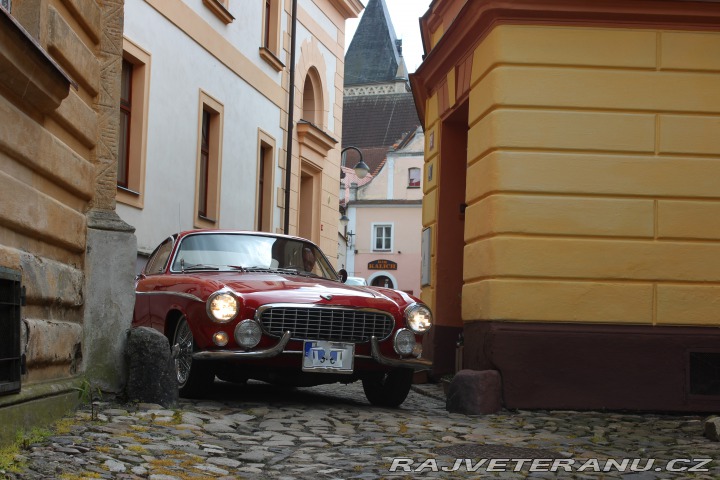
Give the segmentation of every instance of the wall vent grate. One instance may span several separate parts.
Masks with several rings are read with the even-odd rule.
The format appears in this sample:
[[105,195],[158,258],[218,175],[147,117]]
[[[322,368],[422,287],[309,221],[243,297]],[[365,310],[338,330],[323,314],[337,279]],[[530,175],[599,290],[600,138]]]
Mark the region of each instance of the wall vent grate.
[[21,380],[22,360],[20,348],[21,308],[23,301],[23,291],[21,285],[21,276],[20,272],[0,267],[0,395],[18,392],[21,386]]
[[697,395],[707,395],[716,396],[720,395],[720,352],[690,352],[689,362],[690,378],[690,394]]

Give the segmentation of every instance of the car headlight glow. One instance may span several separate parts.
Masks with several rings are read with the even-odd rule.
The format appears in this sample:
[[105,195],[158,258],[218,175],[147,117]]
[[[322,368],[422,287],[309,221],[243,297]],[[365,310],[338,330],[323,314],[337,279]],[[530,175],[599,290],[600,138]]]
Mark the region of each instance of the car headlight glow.
[[213,342],[218,346],[222,347],[228,344],[228,335],[227,333],[223,331],[218,331],[220,332],[216,332],[213,336]]
[[414,303],[406,308],[404,314],[407,326],[413,331],[418,334],[424,334],[431,328],[433,319],[432,318],[432,313],[428,307],[419,303]]
[[244,348],[249,349],[254,347],[259,343],[262,336],[262,331],[260,326],[256,321],[247,319],[239,322],[235,329],[234,336],[237,344]]
[[403,356],[407,356],[413,353],[415,348],[416,344],[415,334],[411,331],[407,329],[399,329],[395,335],[394,340],[394,349],[399,355]]
[[239,303],[235,295],[228,292],[219,291],[214,293],[208,298],[207,305],[207,312],[211,319],[220,323],[226,323],[232,321],[238,313],[239,307]]

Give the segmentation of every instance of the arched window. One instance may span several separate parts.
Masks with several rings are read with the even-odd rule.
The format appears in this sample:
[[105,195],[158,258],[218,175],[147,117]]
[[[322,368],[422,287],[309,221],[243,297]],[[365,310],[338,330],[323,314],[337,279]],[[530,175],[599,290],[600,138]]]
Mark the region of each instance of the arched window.
[[322,113],[323,109],[322,100],[322,92],[320,78],[316,69],[312,68],[306,76],[303,89],[303,110],[302,119],[317,126],[322,127]]

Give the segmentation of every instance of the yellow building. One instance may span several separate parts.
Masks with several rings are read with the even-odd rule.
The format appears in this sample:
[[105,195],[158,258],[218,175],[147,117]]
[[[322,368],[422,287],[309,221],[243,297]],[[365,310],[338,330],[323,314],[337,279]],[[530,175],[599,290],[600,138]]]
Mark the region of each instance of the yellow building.
[[720,87],[720,2],[637,0],[622,2],[538,0],[435,0],[420,21],[426,57],[410,81],[427,137],[422,225],[431,230],[430,281],[423,289],[423,299],[435,309],[437,327],[427,348],[434,356],[436,376],[452,371],[458,334],[464,334],[463,368],[501,372],[504,403],[509,408],[616,408],[708,411],[720,407]]

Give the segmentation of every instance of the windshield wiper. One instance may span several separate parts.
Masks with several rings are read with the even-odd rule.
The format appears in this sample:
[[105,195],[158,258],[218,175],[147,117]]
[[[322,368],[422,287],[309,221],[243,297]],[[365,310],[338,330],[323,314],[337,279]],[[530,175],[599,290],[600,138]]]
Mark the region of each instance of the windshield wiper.
[[297,274],[301,276],[306,277],[323,278],[323,277],[312,272],[301,271],[297,271]]
[[189,266],[185,266],[183,261],[182,263],[181,261],[181,269],[184,273],[185,271],[204,270],[219,270],[219,267],[217,266],[201,264],[194,264]]

